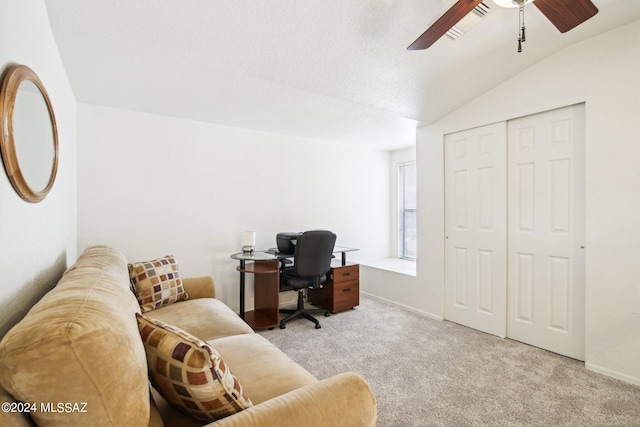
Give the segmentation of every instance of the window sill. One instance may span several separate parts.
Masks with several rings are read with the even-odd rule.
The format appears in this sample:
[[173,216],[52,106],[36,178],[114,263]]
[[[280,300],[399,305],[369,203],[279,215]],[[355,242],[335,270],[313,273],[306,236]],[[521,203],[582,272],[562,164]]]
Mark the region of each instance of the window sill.
[[414,261],[397,258],[386,258],[383,259],[365,262],[360,262],[360,264],[366,266],[389,271],[412,276],[416,276],[416,262]]

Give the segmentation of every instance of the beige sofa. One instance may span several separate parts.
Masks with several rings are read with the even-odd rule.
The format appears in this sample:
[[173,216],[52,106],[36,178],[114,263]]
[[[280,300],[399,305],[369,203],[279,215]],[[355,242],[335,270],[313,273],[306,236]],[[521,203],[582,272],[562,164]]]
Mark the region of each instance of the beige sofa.
[[[74,265],[67,270],[55,288],[34,305],[25,318],[9,331],[0,342],[0,401],[4,406],[0,416],[0,425],[93,426],[141,427],[152,426],[186,426],[207,424],[189,417],[168,405],[149,384],[145,351],[138,329],[135,313],[141,310],[130,288],[127,261],[121,253],[106,246],[95,246],[86,250]],[[244,323],[233,311],[215,297],[214,282],[209,276],[182,280],[190,299],[161,307],[145,314],[183,329],[211,344],[220,354],[255,406],[208,424],[212,426],[374,426],[377,415],[375,397],[366,382],[355,373],[344,373],[322,380],[317,379]]]

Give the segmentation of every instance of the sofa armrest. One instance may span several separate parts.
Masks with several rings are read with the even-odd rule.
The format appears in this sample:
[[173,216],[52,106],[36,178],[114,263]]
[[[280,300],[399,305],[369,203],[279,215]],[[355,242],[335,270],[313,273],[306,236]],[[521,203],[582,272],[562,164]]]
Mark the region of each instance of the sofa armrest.
[[354,373],[343,373],[308,385],[254,406],[241,412],[207,425],[211,427],[233,427],[240,426],[261,427],[268,426],[291,427],[354,427],[375,426],[377,417],[377,409],[375,397],[369,386],[362,377]]
[[185,290],[188,294],[190,299],[205,298],[215,298],[215,287],[213,279],[211,276],[200,276],[202,277],[183,278],[183,286]]

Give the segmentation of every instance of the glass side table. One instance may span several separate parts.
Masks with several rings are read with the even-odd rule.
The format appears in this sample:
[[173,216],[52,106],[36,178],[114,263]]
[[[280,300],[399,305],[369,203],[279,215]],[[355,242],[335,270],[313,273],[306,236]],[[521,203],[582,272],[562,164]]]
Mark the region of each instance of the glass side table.
[[[235,268],[240,272],[240,317],[254,329],[262,329],[273,328],[279,324],[279,282],[280,262],[278,257],[268,252],[256,251],[249,253],[232,253],[231,258],[239,261],[239,266]],[[245,312],[245,273],[254,274],[254,310]]]

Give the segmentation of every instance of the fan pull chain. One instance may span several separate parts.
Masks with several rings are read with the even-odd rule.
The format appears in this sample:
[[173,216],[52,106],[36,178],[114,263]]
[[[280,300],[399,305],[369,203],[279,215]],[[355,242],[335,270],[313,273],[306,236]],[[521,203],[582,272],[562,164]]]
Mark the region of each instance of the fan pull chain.
[[524,5],[525,1],[523,0],[519,2],[519,25],[518,48],[518,53],[522,53],[522,45],[526,40],[525,32],[524,9]]

